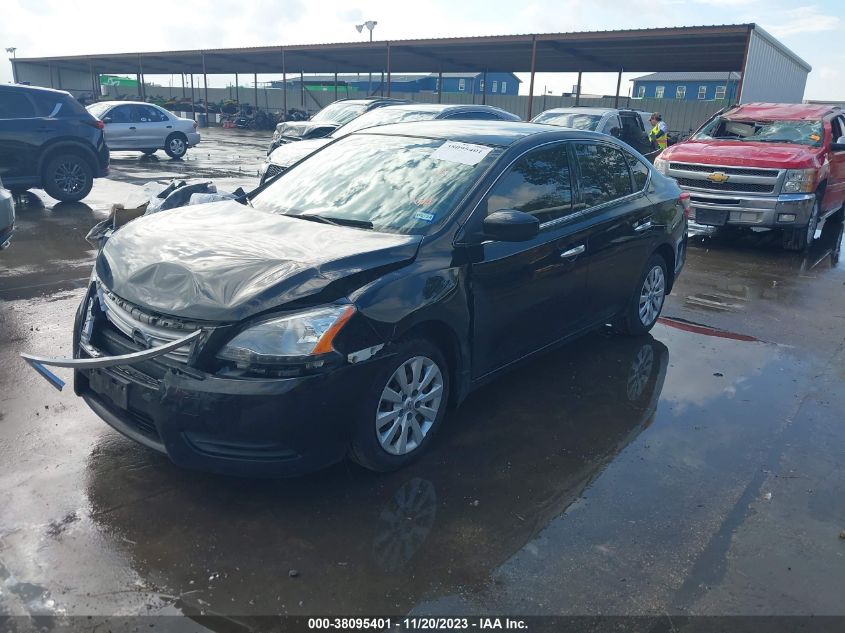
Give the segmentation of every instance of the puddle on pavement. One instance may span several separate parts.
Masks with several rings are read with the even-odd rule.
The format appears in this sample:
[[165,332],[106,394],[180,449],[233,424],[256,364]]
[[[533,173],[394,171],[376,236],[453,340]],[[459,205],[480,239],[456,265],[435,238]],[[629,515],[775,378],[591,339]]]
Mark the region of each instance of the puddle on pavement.
[[[88,501],[82,515],[62,512],[42,527],[39,547],[21,548],[36,558],[34,569],[59,569],[67,564],[65,548],[72,544],[75,558],[89,551],[91,573],[72,593],[100,593],[98,566],[113,578],[122,559],[127,568],[122,573],[149,588],[150,605],[172,604],[185,613],[238,614],[405,613],[440,596],[460,596],[464,602],[482,601],[493,592],[503,604],[520,597],[558,595],[572,609],[605,602],[638,611],[625,590],[659,589],[662,600],[683,582],[683,570],[692,564],[735,501],[793,405],[797,376],[778,346],[660,324],[654,338],[626,339],[599,332],[534,362],[480,390],[452,415],[432,451],[404,471],[380,476],[343,464],[310,477],[274,481],[231,479],[178,470],[165,459],[107,430],[88,456],[82,475]],[[116,597],[105,594],[100,601],[67,596],[62,607],[72,614],[82,601],[97,613],[109,613]],[[523,601],[519,610],[542,613],[545,607]],[[51,577],[43,570],[28,581],[48,585]],[[14,548],[2,553],[8,565]],[[133,585],[136,598],[145,591]]]

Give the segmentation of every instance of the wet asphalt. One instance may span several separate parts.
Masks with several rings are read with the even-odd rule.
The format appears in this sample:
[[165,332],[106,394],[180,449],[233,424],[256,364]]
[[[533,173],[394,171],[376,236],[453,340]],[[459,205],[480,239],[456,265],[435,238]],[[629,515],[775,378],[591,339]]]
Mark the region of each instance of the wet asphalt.
[[252,616],[272,614],[630,614],[845,615],[845,424],[845,267],[829,257],[840,227],[827,225],[807,258],[781,251],[776,235],[692,237],[685,270],[651,336],[631,340],[600,331],[524,366],[472,395],[449,419],[432,450],[407,470],[379,476],[345,463],[311,476],[278,481],[232,479],[184,471],[107,427],[68,388],[59,393],[18,358],[19,351],[70,356],[72,319],[97,252],[83,239],[91,227],[146,181],[185,177],[211,178],[223,189],[255,185],[269,134],[215,129],[182,161],[114,152],[110,178],[97,181],[85,203],[57,204],[40,190],[27,195],[10,249],[0,253],[0,613],[23,617],[7,621],[20,628],[28,616],[48,628],[70,615],[211,614],[248,627]]

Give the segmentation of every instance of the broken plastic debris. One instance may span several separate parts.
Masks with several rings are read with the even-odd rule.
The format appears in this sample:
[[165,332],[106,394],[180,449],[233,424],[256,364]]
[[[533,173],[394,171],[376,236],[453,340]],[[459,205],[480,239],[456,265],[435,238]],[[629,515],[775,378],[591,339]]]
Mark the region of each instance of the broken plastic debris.
[[770,492],[768,492],[764,494],[764,499],[768,501],[770,501],[772,498],[772,493]]

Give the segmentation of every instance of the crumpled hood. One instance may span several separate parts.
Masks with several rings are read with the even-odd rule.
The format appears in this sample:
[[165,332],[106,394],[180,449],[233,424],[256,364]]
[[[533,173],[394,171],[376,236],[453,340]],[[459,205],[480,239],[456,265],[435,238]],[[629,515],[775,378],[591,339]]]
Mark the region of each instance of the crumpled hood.
[[285,144],[280,146],[271,153],[268,159],[270,163],[287,168],[296,162],[316,151],[333,140],[328,138],[305,140],[298,142]]
[[96,265],[97,275],[103,284],[121,298],[151,311],[191,320],[236,321],[278,306],[319,293],[334,282],[340,282],[335,298],[346,294],[366,281],[361,275],[410,262],[415,257],[421,237],[381,233],[317,223],[256,210],[232,200],[168,210],[134,220],[115,232],[103,248]]
[[299,122],[284,122],[277,124],[276,130],[281,136],[289,138],[318,138],[329,134],[340,126],[340,123],[329,121],[301,121]]
[[661,159],[677,162],[688,162],[715,165],[789,169],[813,168],[817,166],[817,157],[821,149],[796,144],[707,140],[700,141],[687,141],[670,147],[660,155]]

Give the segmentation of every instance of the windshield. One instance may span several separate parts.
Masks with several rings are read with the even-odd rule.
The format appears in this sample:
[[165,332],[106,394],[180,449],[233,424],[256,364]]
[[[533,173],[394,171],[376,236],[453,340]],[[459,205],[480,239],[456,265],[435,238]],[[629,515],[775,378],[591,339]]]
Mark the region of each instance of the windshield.
[[366,109],[366,105],[337,102],[327,106],[314,115],[311,119],[313,121],[332,121],[344,124],[350,121],[364,113]]
[[487,146],[464,144],[435,139],[360,134],[339,140],[298,164],[257,195],[252,201],[257,210],[290,215],[315,215],[342,223],[370,224],[377,231],[417,234],[425,233],[434,225],[442,223],[450,214],[471,185],[475,183],[500,152]]
[[398,108],[384,107],[369,112],[359,117],[353,121],[334,131],[330,136],[333,138],[340,138],[357,131],[366,128],[395,123],[435,119],[440,113],[440,111],[427,110],[428,111],[416,111],[403,108]]
[[704,126],[693,138],[697,140],[704,140],[717,139],[721,140],[788,143],[815,146],[821,146],[823,135],[822,121],[786,120],[764,121],[742,120],[727,119],[722,117],[718,117]]
[[96,103],[88,106],[87,109],[89,113],[98,118],[110,107],[110,104],[104,103]]
[[531,122],[548,124],[582,130],[588,130],[595,131],[601,119],[601,115],[593,115],[581,113],[547,111],[534,118]]

